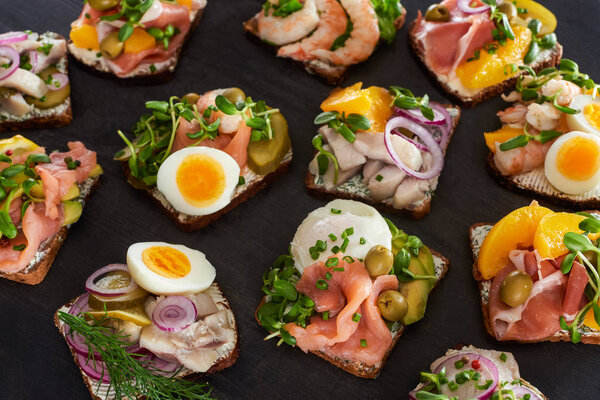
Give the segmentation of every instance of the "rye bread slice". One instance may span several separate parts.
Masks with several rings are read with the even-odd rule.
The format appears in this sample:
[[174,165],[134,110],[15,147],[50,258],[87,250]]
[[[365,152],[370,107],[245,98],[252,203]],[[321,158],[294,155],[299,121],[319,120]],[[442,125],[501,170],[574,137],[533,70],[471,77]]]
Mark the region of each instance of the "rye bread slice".
[[[308,193],[319,199],[328,200],[339,198],[361,201],[366,203],[376,208],[381,211],[393,214],[400,214],[415,219],[420,219],[426,216],[430,212],[433,193],[424,200],[414,203],[407,208],[399,209],[394,207],[390,199],[382,201],[376,200],[369,196],[368,193],[360,192],[354,193],[342,190],[338,188],[327,189],[323,186],[315,183],[317,177],[308,170],[305,179],[305,183]],[[451,140],[455,132],[461,116],[461,111],[460,107],[449,104],[442,104],[445,108],[456,110],[457,114],[453,119],[451,131],[446,147],[442,149],[445,155]],[[362,171],[359,174],[349,180],[362,176]]]
[[[374,379],[378,377],[393,349],[401,336],[404,332],[406,327],[399,322],[395,322],[391,329],[392,333],[392,342],[388,348],[381,362],[375,365],[369,365],[363,362],[349,360],[336,357],[332,357],[322,351],[308,351],[311,353],[329,362],[335,366],[342,369],[347,372],[360,378]],[[436,281],[430,292],[437,287],[442,278],[444,278],[448,270],[450,263],[448,259],[435,250],[430,249],[431,253],[434,258]],[[266,295],[261,300],[255,311],[255,321],[262,327],[257,316],[259,308],[263,305],[266,300]]]
[[[483,241],[493,226],[493,223],[476,223],[469,228],[469,238],[470,246],[473,256],[473,276],[478,281],[479,293],[481,298],[480,301],[485,329],[489,335],[495,338],[491,324],[488,303],[488,296],[492,280],[484,280],[478,270],[477,265],[478,255]],[[600,332],[585,326],[583,326],[578,329],[581,334],[581,342],[589,344],[600,344]],[[524,343],[532,343],[548,341],[551,342],[571,342],[570,336],[568,331],[562,330],[542,340],[519,340],[513,342]],[[597,214],[600,219],[600,211],[588,211]]]
[[[319,60],[299,61],[289,58],[298,65],[304,68],[309,74],[319,76],[327,83],[331,85],[340,85],[345,79],[351,66],[335,65]],[[264,42],[260,38],[258,30],[257,15],[254,16],[242,24],[246,33],[250,34],[254,37],[261,43],[273,49],[276,53],[281,46],[274,46]],[[395,20],[393,24],[398,31],[404,24],[406,16],[406,9],[402,6],[402,15]]]
[[254,180],[250,182],[246,178],[247,186],[241,192],[234,192],[234,196],[229,204],[222,209],[212,214],[201,216],[194,216],[179,212],[171,206],[171,205],[156,187],[139,189],[140,186],[136,183],[131,175],[127,162],[122,162],[122,168],[127,180],[133,187],[143,191],[154,200],[155,203],[159,205],[164,214],[168,216],[176,225],[180,229],[186,232],[195,231],[208,225],[235,208],[265,188],[287,172],[292,159],[292,149],[290,149],[278,168],[274,171],[266,175],[262,176],[258,175]]
[[[22,117],[17,117],[5,119],[0,118],[0,132],[11,131],[17,131],[33,129],[42,129],[65,126],[71,123],[73,118],[72,111],[72,104],[70,94],[63,103],[49,109],[42,110],[34,106],[33,111]],[[67,53],[57,63],[59,71],[68,75],[69,67]],[[56,33],[50,32],[54,39],[67,41],[64,37]]]
[[[438,85],[448,94],[457,100],[464,107],[471,108],[477,104],[495,97],[505,92],[513,89],[519,76],[525,74],[524,70],[518,74],[498,84],[484,88],[473,95],[464,95],[452,88],[446,83],[441,81],[433,70],[428,67],[425,61],[425,53],[423,47],[418,41],[414,33],[417,19],[410,23],[408,36],[409,46],[412,50],[414,54],[421,62],[423,67],[431,76]],[[557,42],[555,47],[549,52],[545,58],[529,65],[536,73],[546,68],[552,67],[557,65],[562,57],[563,51],[563,47]]]
[[[221,298],[218,303],[231,312],[231,319],[234,324],[234,329],[236,333],[235,342],[227,354],[218,359],[207,371],[202,373],[184,369],[176,376],[179,378],[184,378],[190,380],[194,380],[200,378],[204,378],[231,366],[235,363],[238,357],[240,349],[240,339],[236,320],[228,300],[223,293],[216,280],[209,289],[218,292]],[[100,387],[103,391],[100,396],[98,381],[91,378],[82,370],[77,360],[77,354],[66,340],[66,325],[59,320],[58,315],[59,311],[67,312],[79,297],[70,301],[59,309],[54,315],[54,323],[65,341],[82,376],[83,380],[93,400],[115,400],[114,396],[107,395],[108,384],[102,384]],[[137,398],[141,400],[146,397],[140,395]]]
[[[61,227],[59,231],[41,243],[37,252],[33,259],[23,270],[13,273],[0,272],[0,277],[22,283],[33,285],[39,284],[46,276],[53,262],[69,231],[70,225]],[[93,192],[99,184],[100,176],[90,178],[83,183],[79,185],[80,189],[80,195],[78,199],[84,206]]]
[[70,55],[76,63],[85,69],[101,77],[112,79],[126,85],[151,85],[169,82],[173,77],[183,51],[184,47],[186,47],[191,34],[199,24],[204,10],[204,8],[198,10],[184,39],[181,46],[173,53],[166,64],[155,68],[153,73],[149,67],[145,70],[137,71],[134,75],[125,77],[119,77],[109,70],[103,69],[100,61],[96,60],[90,62],[78,57],[71,48],[76,48],[71,40],[68,41],[67,49]]

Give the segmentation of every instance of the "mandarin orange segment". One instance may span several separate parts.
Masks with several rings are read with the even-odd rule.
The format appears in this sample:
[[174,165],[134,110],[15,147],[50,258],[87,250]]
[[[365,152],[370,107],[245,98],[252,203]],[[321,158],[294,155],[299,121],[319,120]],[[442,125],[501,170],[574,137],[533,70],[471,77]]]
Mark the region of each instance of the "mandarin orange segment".
[[190,9],[191,9],[192,5],[192,0],[177,0],[177,3],[180,5],[184,5]]
[[95,27],[91,25],[76,25],[72,27],[70,34],[70,38],[75,46],[79,48],[91,50],[99,50],[99,44],[97,36],[97,32]]
[[519,65],[523,64],[523,59],[528,50],[532,34],[528,28],[519,26],[515,26],[513,29],[515,36],[515,40],[508,40],[504,46],[499,45],[496,41],[490,44],[498,46],[494,54],[488,53],[485,49],[481,49],[479,55],[479,59],[466,62],[460,65],[456,70],[456,74],[466,88],[479,89],[498,84],[510,78],[519,72],[516,70],[511,70],[510,65]]
[[550,209],[540,206],[535,200],[531,205],[515,210],[503,218],[497,223],[492,228],[482,243],[477,261],[477,267],[480,273],[485,280],[491,279],[506,266],[508,259],[509,252],[520,247],[527,247],[533,245],[534,237],[540,220],[546,215],[553,213]]
[[484,133],[485,141],[487,146],[492,153],[495,153],[495,142],[503,143],[512,138],[524,133],[523,128],[516,128],[507,126],[503,126],[503,127],[497,130],[492,132],[488,132]]
[[[562,213],[554,213],[543,217],[540,222],[535,233],[533,246],[543,258],[556,258],[569,252],[563,242],[564,235],[568,232],[582,233],[584,231],[579,228],[579,223],[587,217],[572,213]],[[598,239],[599,234],[590,233],[588,237],[592,240]]]
[[600,330],[600,326],[596,323],[593,313],[593,309],[589,309],[589,310],[586,315],[583,322],[585,326],[596,330]]
[[131,36],[124,42],[124,53],[137,53],[156,47],[156,42],[155,38],[145,31],[144,29],[136,27],[133,32]]

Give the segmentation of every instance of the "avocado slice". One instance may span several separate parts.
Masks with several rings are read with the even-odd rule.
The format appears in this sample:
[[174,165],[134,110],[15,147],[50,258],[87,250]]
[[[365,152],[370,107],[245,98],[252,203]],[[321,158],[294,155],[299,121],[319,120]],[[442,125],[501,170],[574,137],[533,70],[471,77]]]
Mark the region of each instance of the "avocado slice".
[[[61,199],[63,201],[72,200],[78,198],[80,194],[80,191],[77,183],[74,183],[68,190],[65,194]],[[36,198],[41,199],[45,197],[43,189],[44,189],[43,183],[40,179],[34,186],[32,186],[29,192],[32,197]]]
[[[429,293],[431,288],[429,280],[415,280],[410,282],[400,282],[398,291],[403,294],[408,304],[408,310],[407,312],[401,321],[404,325],[409,325],[423,318],[426,308]],[[428,275],[429,271],[417,257],[411,257],[410,263],[408,269],[416,275]]]
[[[427,275],[435,275],[435,266],[432,254],[427,246],[423,245],[419,250],[418,258],[424,267],[427,272]],[[435,285],[436,281],[432,280],[429,280],[430,286],[430,290]]]
[[63,226],[69,225],[77,222],[81,215],[83,207],[81,203],[72,199],[71,201],[63,201],[64,211],[64,217]]

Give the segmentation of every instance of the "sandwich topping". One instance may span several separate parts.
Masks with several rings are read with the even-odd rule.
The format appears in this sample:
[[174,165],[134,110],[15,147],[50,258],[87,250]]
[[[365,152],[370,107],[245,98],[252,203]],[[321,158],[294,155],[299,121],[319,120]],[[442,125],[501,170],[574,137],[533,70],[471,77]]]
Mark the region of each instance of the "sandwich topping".
[[407,235],[381,216],[375,209],[362,203],[349,200],[334,200],[323,207],[311,212],[299,227],[290,247],[290,255],[281,256],[263,275],[263,291],[266,297],[256,313],[260,325],[271,333],[267,338],[279,337],[279,342],[299,346],[304,352],[317,351],[333,359],[351,363],[361,363],[366,367],[379,367],[400,328],[420,320],[424,314],[430,290],[443,273],[426,246],[415,236]]
[[172,1],[150,0],[91,0],[85,2],[83,10],[78,19],[71,24],[69,51],[78,59],[88,65],[97,67],[103,71],[112,73],[122,78],[143,74],[160,73],[168,69],[172,71],[176,62],[173,57],[181,47],[198,13],[202,11],[206,5],[206,0],[184,0]]
[[410,90],[393,86],[387,89],[376,86],[363,89],[361,82],[333,93],[320,105],[323,112],[315,118],[315,124],[320,125],[319,132],[312,141],[317,154],[310,164],[309,169],[314,176],[314,184],[329,190],[355,194],[390,205],[397,209],[409,209],[417,207],[432,196],[444,163],[444,157],[458,112],[457,108],[446,108],[440,104],[429,100],[429,96],[415,97]]
[[96,153],[87,149],[81,142],[68,142],[69,151],[46,154],[46,149],[19,135],[0,141],[0,229],[2,245],[0,249],[0,273],[15,273],[25,271],[36,258],[40,246],[63,227],[76,222],[82,213],[83,203],[81,199],[90,189],[88,178],[96,177],[103,172],[96,160]]
[[77,355],[77,362],[97,395],[115,398],[145,396],[149,399],[210,398],[208,385],[177,379],[192,373],[210,371],[219,361],[233,356],[238,339],[235,318],[227,301],[214,281],[215,269],[201,252],[184,246],[158,242],[134,243],[127,252],[127,265],[111,264],[93,273],[86,282],[87,293],[79,297],[71,307],[63,307],[58,313],[61,329],[70,347]]
[[122,132],[118,132],[128,146],[115,155],[116,160],[127,162],[130,174],[129,180],[135,187],[148,189],[167,206],[187,215],[208,215],[223,209],[238,195],[259,179],[277,170],[282,163],[291,160],[291,144],[286,120],[278,110],[267,106],[263,100],[255,101],[238,88],[216,89],[201,95],[190,93],[181,98],[174,96],[167,101],[148,101],[146,107],[150,113],[143,115],[134,128],[134,138],[131,142]]
[[532,65],[549,57],[556,46],[556,36],[553,32],[556,26],[556,18],[551,12],[533,0],[445,0],[440,3],[431,5],[424,16],[420,13],[411,31],[423,53],[427,67],[436,74],[439,80],[462,95],[470,96],[484,88],[496,85],[518,74],[520,66]]
[[62,112],[68,106],[70,91],[69,79],[67,74],[66,55],[66,41],[57,34],[48,32],[42,34],[27,32],[9,32],[0,35],[0,121],[22,121],[34,116],[39,117]]
[[478,254],[477,267],[493,333],[498,340],[535,341],[545,339],[561,331],[568,331],[573,342],[577,343],[586,332],[600,330],[599,282],[598,243],[600,228],[599,216],[594,214],[554,212],[534,202],[529,206],[515,210],[498,222],[485,236]]

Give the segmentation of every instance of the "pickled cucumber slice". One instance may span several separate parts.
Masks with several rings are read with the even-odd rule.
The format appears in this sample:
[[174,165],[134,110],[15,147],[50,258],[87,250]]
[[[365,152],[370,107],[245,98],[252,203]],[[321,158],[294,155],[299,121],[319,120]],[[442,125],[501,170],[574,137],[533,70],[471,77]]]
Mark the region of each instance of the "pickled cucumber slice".
[[281,113],[275,113],[271,115],[271,124],[273,132],[273,139],[266,141],[249,142],[248,151],[248,166],[254,172],[261,175],[265,175],[274,171],[278,168],[287,153],[291,147],[291,141],[288,132],[288,127],[287,122]]
[[133,308],[125,309],[101,311],[89,311],[88,314],[92,317],[97,319],[101,318],[105,315],[111,318],[116,318],[124,321],[128,321],[133,323],[139,326],[146,326],[151,324],[151,321],[148,317],[143,306],[139,305]]
[[[48,109],[60,105],[67,99],[70,94],[70,83],[67,83],[64,87],[58,90],[50,90],[40,99],[28,95],[24,96],[26,102],[41,109]],[[46,81],[50,74],[61,73],[56,67],[50,66],[42,71],[38,74],[42,80]]]
[[141,306],[144,302],[148,295],[148,292],[138,286],[135,290],[122,296],[114,297],[104,297],[94,294],[90,294],[88,301],[88,303],[91,309],[100,311],[109,310],[125,310]]

